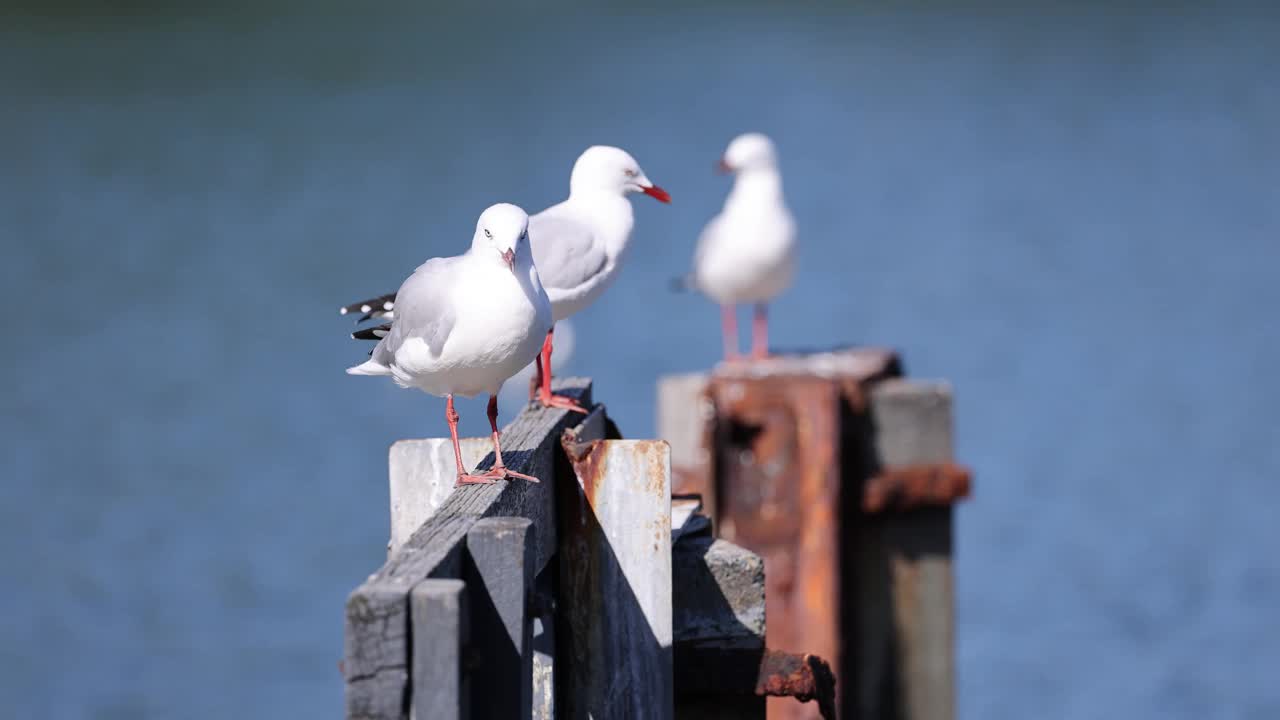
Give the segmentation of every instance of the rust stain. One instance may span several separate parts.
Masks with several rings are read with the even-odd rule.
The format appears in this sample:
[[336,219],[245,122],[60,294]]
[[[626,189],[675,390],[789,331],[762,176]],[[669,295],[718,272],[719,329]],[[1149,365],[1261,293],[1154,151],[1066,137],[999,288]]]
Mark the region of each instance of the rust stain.
[[793,697],[802,702],[816,700],[822,717],[831,720],[835,720],[835,676],[829,664],[821,658],[810,654],[798,654],[766,649],[761,658],[755,694],[763,696]]
[[669,445],[664,441],[647,441],[640,445],[644,458],[644,473],[646,477],[646,491],[653,495],[661,497],[665,495],[667,490],[666,475],[666,461]]
[[876,513],[892,509],[900,510],[929,505],[949,505],[969,496],[971,491],[971,473],[966,467],[953,463],[938,463],[886,468],[876,476],[868,480],[863,490],[862,507],[865,512]]
[[598,440],[579,442],[572,430],[565,430],[562,435],[561,442],[587,499],[593,507],[596,503],[596,493],[600,479],[604,477],[605,469],[605,441]]

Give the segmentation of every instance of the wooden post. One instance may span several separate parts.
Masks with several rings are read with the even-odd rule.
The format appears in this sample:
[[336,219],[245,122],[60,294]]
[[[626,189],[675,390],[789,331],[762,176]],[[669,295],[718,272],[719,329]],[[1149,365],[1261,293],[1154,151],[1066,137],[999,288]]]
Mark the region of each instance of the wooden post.
[[[892,700],[904,720],[951,720],[954,716],[954,596],[952,559],[953,505],[923,506],[867,517],[862,534],[877,575],[888,569],[893,633],[889,647],[896,648],[896,666],[891,670],[899,678],[898,696]],[[883,467],[903,467],[950,462],[953,458],[952,398],[950,387],[942,383],[890,380],[877,385],[870,393],[876,452]]]
[[682,720],[764,720],[766,700],[752,692],[758,673],[747,673],[746,681],[735,687],[715,687],[715,680],[723,676],[722,667],[731,652],[752,651],[757,659],[765,651],[765,562],[757,555],[726,541],[708,536],[683,537],[673,547],[675,585],[673,593],[677,716]]
[[533,667],[532,626],[527,615],[527,602],[533,583],[533,539],[532,524],[527,518],[483,518],[468,532],[466,542],[467,558],[463,574],[469,588],[472,647],[478,659],[475,681],[471,682],[471,707],[477,718],[517,718],[526,720],[531,717]]
[[468,710],[468,696],[462,654],[468,642],[467,602],[464,582],[454,579],[427,579],[416,585],[410,593],[411,621],[415,629],[412,665],[412,697],[410,720],[465,720],[470,717]]
[[[470,485],[452,490],[433,514],[388,558],[387,562],[349,595],[345,610],[344,661],[346,715],[349,720],[400,720],[412,700],[409,673],[413,628],[410,619],[409,591],[427,578],[460,578],[466,534],[481,517],[518,516],[533,520],[533,573],[541,572],[555,553],[557,544],[552,491],[561,431],[578,422],[581,416],[562,409],[526,408],[503,432],[504,457],[511,469],[544,479],[542,483],[500,481],[489,485]],[[557,382],[555,391],[572,396],[585,406],[591,406],[590,380],[569,377]]]
[[[577,476],[558,487],[561,552],[557,631],[561,639],[559,658],[568,667],[556,669],[567,688],[557,713],[566,718],[638,718],[670,720],[673,716],[670,447],[662,441],[590,439],[566,433],[564,444]],[[588,420],[583,428],[603,426]]]
[[707,395],[708,375],[701,373],[662,376],[657,383],[657,437],[670,443],[673,483],[673,492],[698,494],[709,517],[714,518],[718,500],[715,494],[715,484],[707,481],[712,471],[712,433],[715,408]]

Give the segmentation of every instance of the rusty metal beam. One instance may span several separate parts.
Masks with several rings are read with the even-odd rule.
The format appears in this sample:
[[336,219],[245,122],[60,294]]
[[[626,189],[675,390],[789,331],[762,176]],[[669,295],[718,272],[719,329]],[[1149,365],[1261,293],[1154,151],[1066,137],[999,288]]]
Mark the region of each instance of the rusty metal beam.
[[[761,555],[766,563],[768,645],[805,649],[829,660],[840,682],[838,703],[842,719],[897,717],[907,720],[949,720],[954,714],[953,623],[951,569],[952,506],[971,492],[970,472],[953,461],[950,386],[901,379],[902,365],[895,354],[873,348],[720,366],[699,386],[694,375],[664,380],[659,386],[660,435],[672,441],[679,491],[701,493],[718,535]],[[813,718],[814,707],[770,701],[769,720]]]
[[834,720],[836,716],[836,680],[829,663],[816,655],[786,652],[767,648],[726,647],[704,643],[677,643],[675,650],[676,694],[683,698],[731,698],[748,696],[790,698],[805,704],[815,700],[817,713],[825,720]]
[[875,513],[890,510],[905,510],[917,507],[950,505],[969,496],[971,483],[971,472],[963,466],[953,463],[927,463],[885,468],[865,483],[862,496],[862,508],[864,512]]
[[673,492],[701,494],[714,523],[718,506],[714,467],[714,422],[717,411],[710,394],[712,377],[773,381],[793,377],[821,378],[832,382],[839,390],[846,405],[858,412],[864,412],[868,404],[867,394],[870,387],[882,380],[899,377],[903,374],[902,362],[896,352],[881,348],[842,348],[818,353],[780,355],[763,362],[721,365],[713,372],[666,376],[659,380],[657,402],[658,436],[672,445]]
[[[841,408],[840,389],[828,380],[815,377],[792,377],[783,381],[715,375],[708,389],[716,410],[714,451],[717,526],[719,536],[754,551],[765,559],[766,607],[769,645],[800,648],[838,663],[841,645],[839,617],[839,516],[841,481],[839,435]],[[801,704],[770,702],[770,718],[813,718],[816,711]]]
[[836,716],[835,676],[828,662],[814,655],[789,653],[766,649],[761,662],[755,691],[758,696],[792,697],[802,702],[816,701],[822,717],[826,720],[834,720]]

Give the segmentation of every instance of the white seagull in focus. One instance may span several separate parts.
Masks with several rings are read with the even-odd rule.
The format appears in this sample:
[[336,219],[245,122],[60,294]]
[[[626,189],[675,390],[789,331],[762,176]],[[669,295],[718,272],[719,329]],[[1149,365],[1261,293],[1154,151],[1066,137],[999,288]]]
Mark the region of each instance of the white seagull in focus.
[[725,360],[738,360],[738,343],[735,305],[752,302],[755,306],[752,333],[752,358],[768,357],[766,304],[790,286],[794,272],[795,223],[784,199],[774,144],[760,132],[737,136],[728,146],[720,163],[720,170],[735,174],[734,183],[721,212],[708,223],[699,237],[693,264],[693,272],[681,281],[685,286],[699,291],[721,305]]
[[[670,203],[670,194],[649,180],[635,159],[626,151],[610,146],[592,146],[582,153],[572,169],[568,199],[530,217],[529,228],[534,259],[551,304],[554,321],[561,321],[592,304],[613,281],[628,249],[634,224],[633,209],[626,196],[639,191],[665,203]],[[537,389],[532,394],[542,405],[586,412],[574,399],[551,393],[553,336],[554,326],[547,333],[536,365]],[[397,315],[400,301],[397,294],[389,294],[340,308],[341,314],[362,313],[358,321]],[[352,336],[360,339],[376,339],[386,332],[386,326],[359,330]]]
[[[536,478],[506,469],[499,441],[497,396],[503,383],[536,356],[552,326],[551,303],[539,277],[530,248],[528,215],[516,205],[496,204],[483,211],[478,221],[470,249],[461,256],[431,259],[416,269],[398,290],[393,321],[383,328],[369,361],[346,370],[351,375],[389,375],[397,384],[447,398],[446,414],[457,462],[458,484],[489,483],[512,477],[538,482]],[[494,467],[483,473],[469,474],[462,464],[453,395],[471,396],[489,393],[488,413],[495,453]]]

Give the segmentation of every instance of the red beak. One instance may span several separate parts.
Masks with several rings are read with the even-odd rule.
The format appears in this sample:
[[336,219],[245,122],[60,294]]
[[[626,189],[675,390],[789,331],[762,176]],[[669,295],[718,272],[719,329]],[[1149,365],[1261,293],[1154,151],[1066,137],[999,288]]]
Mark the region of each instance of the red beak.
[[717,172],[721,174],[727,174],[733,172],[733,168],[723,158],[718,161],[716,168]]
[[502,253],[502,256],[507,265],[508,265],[509,269],[514,270],[514,250],[508,249]]
[[671,203],[671,196],[663,189],[655,185],[646,188],[642,188],[642,192],[664,203]]

